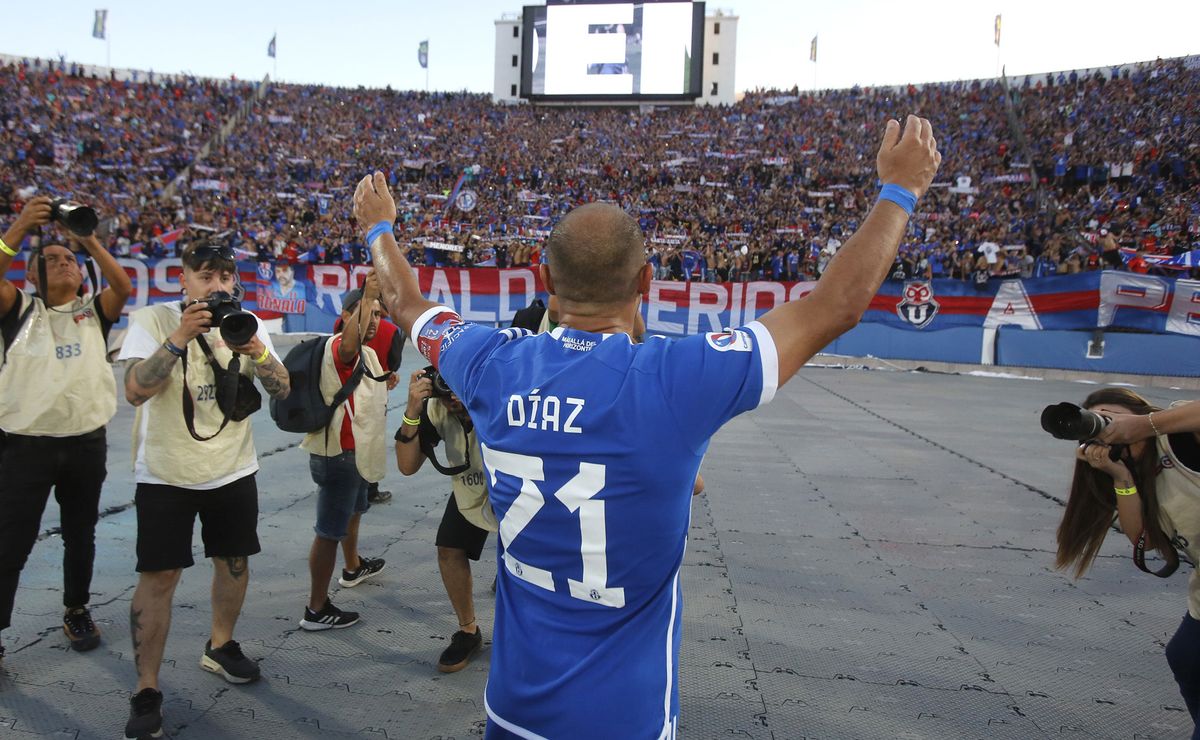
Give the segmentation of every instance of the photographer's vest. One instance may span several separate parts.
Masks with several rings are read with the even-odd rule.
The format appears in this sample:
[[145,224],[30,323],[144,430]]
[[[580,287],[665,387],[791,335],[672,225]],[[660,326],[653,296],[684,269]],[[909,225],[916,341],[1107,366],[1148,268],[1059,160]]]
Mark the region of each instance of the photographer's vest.
[[452,477],[452,489],[457,507],[466,520],[477,527],[493,532],[498,531],[498,523],[489,502],[482,464],[482,455],[474,428],[464,436],[462,423],[440,402],[432,399],[426,405],[425,415],[443,440],[446,467],[456,467],[466,463],[466,450],[470,449],[470,468]]
[[7,433],[33,436],[66,437],[86,434],[106,425],[116,412],[116,387],[113,372],[107,360],[107,349],[99,306],[93,298],[85,302],[79,299],[51,310],[39,299],[19,291],[12,315],[19,316],[33,303],[33,309],[8,345],[7,360],[0,372],[0,429]]
[[[354,412],[350,422],[355,445],[355,461],[359,474],[370,483],[380,482],[385,477],[387,465],[386,428],[386,408],[388,392],[385,383],[372,380],[364,375],[353,393]],[[301,445],[301,449],[316,455],[331,457],[342,454],[340,431],[349,405],[347,401],[334,410],[331,422],[327,428],[307,434]],[[320,381],[321,394],[326,403],[330,403],[343,385],[336,367],[333,354],[333,339],[325,342]],[[360,349],[369,374],[380,376],[384,373],[374,349],[364,345]]]
[[[1200,478],[1200,471],[1192,471],[1181,463],[1170,448],[1166,435],[1156,437],[1159,465],[1161,470],[1155,480],[1155,488],[1160,510],[1160,524],[1165,534],[1169,536],[1179,549],[1183,550],[1194,563],[1200,563]],[[1189,579],[1189,614],[1196,619],[1200,619],[1200,572],[1194,569]]]
[[[194,402],[194,428],[200,436],[209,436],[218,430],[224,417],[216,401],[216,380],[204,352],[194,338],[186,347],[187,358],[175,362],[165,388],[137,409],[133,429],[133,450],[136,471],[138,451],[143,447],[143,461],[151,480],[138,475],[138,482],[155,483],[192,487],[219,481],[227,483],[237,479],[225,480],[236,473],[250,474],[258,470],[250,418],[238,422],[232,421],[213,439],[201,443],[191,436],[185,423],[182,409],[183,365],[187,361],[188,382]],[[181,313],[177,303],[152,305],[133,312],[129,320],[141,326],[158,342],[164,342],[181,324]],[[234,354],[226,345],[216,330],[205,335],[213,354],[222,367],[227,367]],[[253,359],[242,355],[240,373],[249,377],[254,375]],[[147,425],[142,439],[143,419]]]

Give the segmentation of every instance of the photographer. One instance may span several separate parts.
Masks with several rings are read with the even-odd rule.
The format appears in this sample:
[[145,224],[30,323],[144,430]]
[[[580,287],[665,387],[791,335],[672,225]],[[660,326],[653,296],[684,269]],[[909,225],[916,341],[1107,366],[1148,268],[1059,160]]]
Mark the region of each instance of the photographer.
[[[26,280],[38,290],[36,296],[21,292],[4,277],[23,240],[33,229],[51,222],[56,210],[48,197],[32,198],[0,242],[0,333],[6,357],[0,365],[0,630],[9,627],[20,574],[37,538],[41,519],[52,487],[59,505],[64,552],[63,561],[63,630],[75,651],[94,649],[101,637],[87,609],[95,553],[94,536],[101,490],[106,476],[106,425],[116,411],[116,386],[106,353],[107,335],[133,290],[130,279],[94,236],[69,236],[70,248],[49,243],[28,260]],[[98,296],[81,297],[83,277],[74,252],[82,249],[97,262],[108,285]]]
[[368,484],[382,479],[386,471],[385,433],[387,389],[384,383],[361,376],[352,379],[361,359],[366,373],[382,379],[385,372],[369,343],[379,329],[382,312],[378,299],[378,281],[373,272],[367,278],[361,296],[354,301],[344,323],[344,331],[325,342],[319,382],[323,400],[330,405],[343,387],[354,381],[353,392],[334,410],[329,426],[307,435],[300,448],[310,453],[310,472],[318,488],[315,534],[309,555],[310,595],[300,625],[304,630],[315,631],[346,628],[358,622],[359,614],[338,609],[332,603],[327,592],[341,542],[346,566],[338,582],[344,587],[353,587],[384,570],[383,559],[360,557],[357,545],[361,515],[369,509]]
[[[1157,549],[1168,565],[1156,574],[1166,578],[1180,562],[1175,547],[1183,549],[1194,564],[1200,554],[1200,403],[1187,403],[1160,411],[1134,392],[1123,388],[1105,388],[1088,395],[1083,408],[1112,419],[1095,440],[1086,441],[1076,449],[1076,465],[1066,510],[1058,531],[1057,568],[1073,567],[1076,577],[1082,576],[1093,563],[1116,514],[1122,531],[1134,546],[1136,566],[1150,573],[1140,555],[1144,549]],[[1166,648],[1166,657],[1194,722],[1200,710],[1200,578],[1194,570],[1189,581],[1188,611]],[[1121,445],[1117,461],[1111,460],[1110,445]],[[1192,737],[1200,738],[1200,728]]]
[[[478,561],[489,532],[497,531],[497,523],[487,497],[480,451],[473,424],[463,404],[448,388],[432,367],[416,372],[411,376],[407,404],[402,423],[395,436],[396,459],[400,470],[406,477],[415,474],[428,457],[443,475],[452,476],[452,490],[436,536],[439,570],[459,626],[438,661],[438,671],[445,673],[456,672],[466,667],[474,653],[482,646],[483,634],[476,622],[470,561]],[[445,444],[446,467],[437,462],[433,448],[444,440]]]
[[[184,300],[153,305],[134,311],[119,359],[131,361],[125,369],[125,397],[138,409],[134,424],[138,582],[129,613],[138,685],[125,733],[132,737],[161,730],[161,696],[157,681],[170,621],[172,597],[184,568],[193,565],[191,544],[194,521],[199,515],[206,557],[213,559],[212,631],[201,657],[201,667],[237,684],[257,680],[260,667],[245,656],[232,637],[248,583],[248,557],[258,552],[256,472],[259,468],[248,414],[261,401],[252,383],[255,376],[271,397],[286,397],[290,389],[288,373],[273,350],[269,336],[257,318],[240,311],[231,296],[239,289],[234,250],[225,246],[192,243],[182,253]],[[228,326],[247,336],[242,343],[229,343],[223,336]],[[220,317],[220,331],[214,331],[214,312]]]

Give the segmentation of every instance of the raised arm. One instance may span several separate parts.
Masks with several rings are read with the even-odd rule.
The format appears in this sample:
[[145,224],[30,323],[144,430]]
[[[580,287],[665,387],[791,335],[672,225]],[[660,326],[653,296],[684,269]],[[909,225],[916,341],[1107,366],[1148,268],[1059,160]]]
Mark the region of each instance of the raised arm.
[[338,348],[339,361],[346,367],[355,361],[361,349],[363,334],[366,326],[371,322],[375,304],[378,298],[379,285],[376,272],[371,271],[365,281],[362,296],[348,320],[344,324],[342,328],[342,338]]
[[51,199],[44,196],[38,196],[27,202],[16,220],[3,236],[4,247],[0,247],[0,317],[6,316],[16,303],[18,290],[5,276],[13,259],[18,253],[21,245],[30,230],[50,222],[51,216]]
[[[783,385],[814,355],[836,338],[856,325],[869,306],[894,261],[909,218],[907,211],[895,202],[881,199],[873,208],[862,226],[841,247],[812,292],[799,300],[777,307],[759,319],[774,339],[778,354],[779,386]],[[888,121],[877,158],[879,180],[885,185],[897,185],[918,198],[929,188],[941,160],[928,120],[909,115],[902,136],[900,124],[894,120]]]
[[1122,414],[1104,414],[1110,417],[1110,423],[1098,436],[1099,440],[1108,444],[1127,444],[1165,434],[1194,433],[1200,441],[1200,403],[1190,402],[1144,415]]
[[94,235],[83,237],[68,235],[69,240],[82,246],[99,267],[107,285],[100,293],[98,300],[105,317],[112,323],[120,320],[121,312],[133,292],[132,280],[116,260]]
[[126,368],[125,379],[126,398],[133,406],[140,406],[163,390],[167,385],[172,372],[181,355],[182,351],[192,339],[208,330],[212,316],[205,303],[193,303],[184,310],[180,325],[162,345],[146,358],[138,360]]
[[424,298],[420,291],[415,273],[397,244],[392,231],[397,214],[397,209],[383,174],[377,170],[373,175],[365,177],[358,184],[354,197],[354,215],[362,232],[367,235],[376,271],[379,275],[380,289],[385,303],[400,327],[411,337],[414,322],[428,309],[440,305]]

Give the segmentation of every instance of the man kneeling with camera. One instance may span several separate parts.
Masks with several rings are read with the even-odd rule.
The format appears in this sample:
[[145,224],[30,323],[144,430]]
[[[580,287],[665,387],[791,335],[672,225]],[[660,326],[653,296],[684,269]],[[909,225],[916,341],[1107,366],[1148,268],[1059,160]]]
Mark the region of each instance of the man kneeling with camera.
[[[489,532],[497,531],[498,525],[487,497],[480,451],[473,424],[464,406],[432,366],[411,376],[407,405],[402,425],[395,435],[397,460],[400,471],[407,476],[415,474],[428,458],[439,472],[452,477],[452,490],[436,537],[439,571],[460,627],[438,661],[438,670],[444,673],[456,672],[466,667],[474,653],[482,646],[483,634],[476,622],[472,590],[471,560],[478,561]],[[444,440],[446,444],[446,466],[438,462],[433,449]]]
[[201,654],[201,667],[234,683],[247,683],[260,678],[258,663],[246,657],[232,637],[248,585],[248,556],[258,553],[256,473],[259,469],[249,416],[262,402],[252,380],[256,377],[271,397],[286,398],[290,389],[289,375],[275,353],[268,334],[255,316],[242,310],[234,296],[239,287],[235,254],[230,247],[203,244],[187,246],[182,255],[184,301],[153,305],[134,311],[119,360],[130,360],[125,376],[126,398],[138,409],[134,424],[138,583],[130,608],[130,625],[138,685],[126,730],[127,737],[157,737],[163,723],[158,677],[170,621],[172,597],[183,570],[193,564],[191,545],[194,521],[199,515],[206,556],[213,561],[211,638]]

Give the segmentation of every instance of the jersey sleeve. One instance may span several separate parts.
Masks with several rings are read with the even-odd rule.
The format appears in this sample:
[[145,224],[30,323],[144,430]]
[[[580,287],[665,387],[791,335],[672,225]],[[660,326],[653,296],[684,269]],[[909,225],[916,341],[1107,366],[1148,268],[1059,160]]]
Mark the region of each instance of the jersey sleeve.
[[478,379],[488,359],[495,350],[507,342],[531,334],[526,329],[498,329],[466,322],[453,310],[439,305],[429,310],[414,322],[411,335],[414,346],[445,378],[449,386],[464,403],[470,406]]
[[774,397],[778,384],[778,358],[774,341],[765,326],[757,321],[736,330],[696,335],[674,342],[666,349],[666,359],[661,368],[664,395],[680,429],[693,448],[699,449],[725,423],[737,415],[769,403]]

